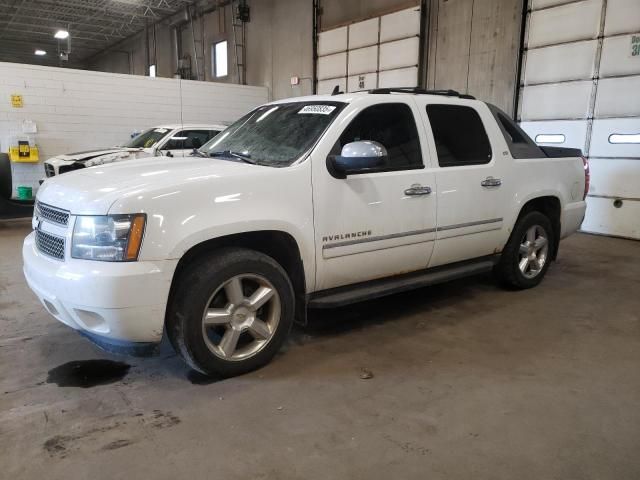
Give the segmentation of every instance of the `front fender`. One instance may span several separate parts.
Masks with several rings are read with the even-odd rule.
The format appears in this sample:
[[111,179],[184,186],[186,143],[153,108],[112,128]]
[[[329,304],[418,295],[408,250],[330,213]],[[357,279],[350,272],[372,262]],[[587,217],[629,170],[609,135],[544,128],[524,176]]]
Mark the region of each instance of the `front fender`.
[[147,213],[147,222],[143,244],[140,254],[141,260],[152,260],[179,259],[191,248],[203,242],[230,235],[267,230],[286,232],[297,242],[305,269],[307,285],[313,285],[315,266],[312,197],[309,162],[304,162],[296,167],[260,169],[258,173],[225,178],[210,178],[169,187],[161,192],[147,193],[140,199],[132,195],[118,202],[118,211]]

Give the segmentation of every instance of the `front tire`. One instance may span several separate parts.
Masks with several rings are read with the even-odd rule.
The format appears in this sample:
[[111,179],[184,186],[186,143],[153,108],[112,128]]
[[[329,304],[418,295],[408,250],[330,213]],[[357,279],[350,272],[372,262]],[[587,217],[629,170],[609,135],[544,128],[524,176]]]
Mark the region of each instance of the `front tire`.
[[517,289],[525,289],[535,287],[541,282],[549,267],[552,257],[552,247],[554,243],[554,235],[551,223],[548,217],[537,211],[533,211],[526,214],[519,219],[502,253],[500,260],[494,271],[499,279],[505,286]]
[[294,291],[285,270],[271,257],[252,250],[236,248],[223,248],[191,264],[181,276],[167,319],[167,333],[174,348],[191,367],[204,374],[228,377],[242,374],[256,369],[268,363],[286,340],[294,319]]

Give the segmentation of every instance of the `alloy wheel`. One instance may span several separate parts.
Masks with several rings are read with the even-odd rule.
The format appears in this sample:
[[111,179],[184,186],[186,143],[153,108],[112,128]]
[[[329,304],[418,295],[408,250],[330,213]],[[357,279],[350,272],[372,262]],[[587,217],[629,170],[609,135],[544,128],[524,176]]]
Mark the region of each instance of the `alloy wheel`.
[[531,279],[536,277],[543,269],[547,261],[549,248],[548,236],[544,228],[539,225],[532,225],[526,232],[521,241],[519,252],[519,262],[518,266],[522,274],[527,278]]
[[203,338],[208,349],[219,358],[230,361],[244,360],[253,356],[263,349],[275,334],[281,315],[281,306],[280,297],[276,289],[265,277],[255,274],[243,274],[232,277],[216,289],[208,301],[203,314],[202,323]]

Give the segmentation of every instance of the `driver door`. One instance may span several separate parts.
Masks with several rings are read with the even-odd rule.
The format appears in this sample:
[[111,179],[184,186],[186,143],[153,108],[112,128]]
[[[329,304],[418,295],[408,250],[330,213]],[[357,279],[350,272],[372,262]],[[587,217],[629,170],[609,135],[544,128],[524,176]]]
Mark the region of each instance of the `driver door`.
[[[431,166],[424,128],[416,119],[420,117],[415,104],[390,98],[389,102],[380,103],[363,108],[352,105],[346,108],[339,126],[325,137],[325,148],[319,148],[314,152],[313,167],[313,189],[316,250],[316,290],[322,290],[423,269],[427,267],[434,245],[436,226],[436,191],[435,176]],[[347,143],[366,140],[377,142],[386,148],[387,156],[382,165],[374,169],[350,174],[344,179],[335,178],[327,167],[326,158],[328,154],[339,154]]]

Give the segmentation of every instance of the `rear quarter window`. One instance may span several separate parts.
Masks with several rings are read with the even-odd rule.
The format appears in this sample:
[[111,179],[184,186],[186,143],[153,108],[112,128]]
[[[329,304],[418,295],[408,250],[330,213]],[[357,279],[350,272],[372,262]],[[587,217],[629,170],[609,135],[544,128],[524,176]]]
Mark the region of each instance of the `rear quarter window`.
[[487,104],[497,123],[499,128],[503,135],[513,159],[538,158],[544,158],[545,155],[540,148],[527,134],[524,130],[503,111],[491,104]]

